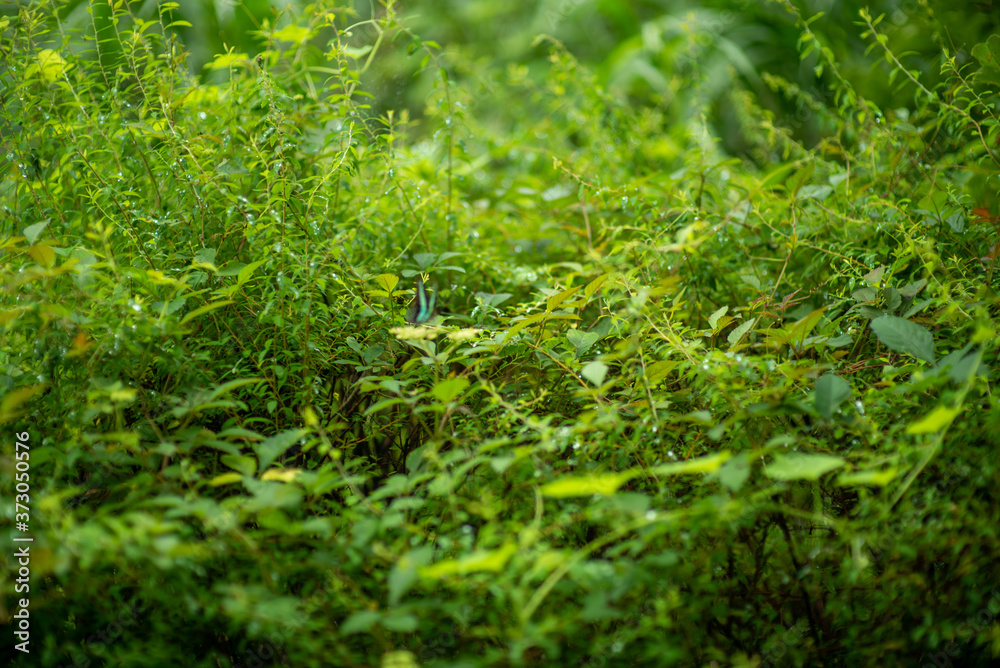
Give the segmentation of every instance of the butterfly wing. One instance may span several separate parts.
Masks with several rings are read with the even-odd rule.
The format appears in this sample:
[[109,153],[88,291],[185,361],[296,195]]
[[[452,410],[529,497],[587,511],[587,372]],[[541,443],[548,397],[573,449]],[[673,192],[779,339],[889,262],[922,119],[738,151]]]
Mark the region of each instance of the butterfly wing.
[[431,292],[429,296],[423,282],[422,277],[418,276],[416,281],[414,293],[414,299],[407,312],[406,319],[410,324],[420,324],[425,322],[432,317],[436,300],[436,294]]

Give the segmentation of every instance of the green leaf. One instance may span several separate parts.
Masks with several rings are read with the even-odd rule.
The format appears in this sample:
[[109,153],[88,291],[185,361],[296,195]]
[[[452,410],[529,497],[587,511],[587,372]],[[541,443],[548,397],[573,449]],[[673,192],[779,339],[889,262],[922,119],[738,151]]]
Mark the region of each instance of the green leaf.
[[961,233],[965,228],[965,218],[964,213],[958,212],[948,217],[945,221],[954,232]]
[[376,344],[365,349],[361,354],[362,357],[365,363],[369,365],[382,354],[385,350],[383,346]]
[[214,248],[200,248],[194,255],[193,260],[193,264],[198,265],[209,265],[214,267],[215,263],[215,258],[218,250]]
[[476,292],[474,296],[477,300],[481,300],[486,305],[495,307],[502,303],[514,295],[510,293],[496,293]]
[[[833,191],[832,186],[824,185],[809,184],[802,187],[797,194],[800,199],[813,199],[821,201],[825,200]],[[816,75],[818,78],[819,74]],[[821,67],[816,69],[821,69]]]
[[185,315],[181,322],[182,325],[203,314],[223,307],[233,303],[231,300],[223,300],[216,302],[206,304]]
[[756,322],[756,318],[748,320],[732,331],[727,337],[731,347],[736,345],[749,330],[753,327]]
[[869,286],[875,287],[879,287],[886,269],[885,265],[871,271],[863,277],[864,279]]
[[305,41],[311,37],[311,32],[306,28],[292,24],[274,32],[271,37],[276,40],[292,42],[297,44]]
[[555,498],[564,498],[581,496],[604,495],[613,495],[620,486],[637,475],[637,471],[629,470],[621,473],[596,474],[585,476],[566,477],[543,485],[540,490],[544,496]]
[[308,432],[301,429],[293,429],[278,434],[254,446],[259,459],[259,470],[265,470],[284,452]]
[[922,420],[910,425],[907,429],[907,434],[917,434],[934,433],[947,426],[955,419],[961,411],[961,407],[954,408],[950,408],[943,406],[938,406]]
[[921,279],[918,281],[912,282],[898,289],[899,294],[903,297],[912,299],[914,297],[927,285],[927,279]]
[[419,575],[426,578],[439,579],[451,575],[462,575],[474,572],[500,572],[508,561],[517,551],[517,545],[513,543],[507,543],[501,549],[490,551],[478,550],[467,556],[459,559],[445,560],[419,569]]
[[902,304],[902,297],[900,292],[891,286],[887,286],[883,291],[885,300],[886,308],[891,312],[896,310]]
[[951,352],[939,361],[937,367],[941,371],[946,371],[951,380],[956,383],[964,383],[973,375],[981,375],[983,371],[981,364],[981,351],[977,350],[970,353],[973,344],[969,343],[961,349]]
[[771,171],[761,182],[759,186],[760,189],[772,188],[778,185],[784,180],[788,173],[794,169],[794,164],[782,164]]
[[546,312],[551,313],[564,302],[578,292],[581,286],[577,286],[559,292],[548,297],[546,303]]
[[877,292],[871,288],[865,287],[857,290],[852,293],[852,297],[855,301],[867,303],[873,302],[877,297]]
[[256,378],[243,378],[227,382],[214,388],[210,394],[210,400],[215,400],[241,387],[257,383],[263,382],[262,379]]
[[365,409],[364,414],[368,415],[376,413],[394,405],[405,403],[405,399],[398,397],[394,397],[379,401]]
[[651,387],[655,386],[666,378],[672,370],[679,366],[679,361],[661,360],[647,365],[646,370],[646,381]]
[[788,341],[800,345],[805,340],[821,319],[827,307],[814,310],[793,325],[789,330]]
[[0,423],[8,422],[22,415],[20,407],[35,395],[47,389],[47,385],[43,383],[35,385],[22,387],[5,392],[0,403]]
[[382,655],[379,668],[420,668],[417,658],[413,653],[407,650],[395,650]]
[[743,485],[749,476],[751,469],[748,457],[746,453],[739,453],[727,461],[721,466],[715,474],[719,481],[728,489],[733,492],[738,491]]
[[274,481],[262,481],[251,478],[243,478],[243,484],[255,495],[243,507],[248,513],[253,513],[268,509],[287,508],[294,508],[300,505],[302,500],[302,493],[296,486]]
[[972,55],[980,62],[981,68],[976,74],[977,82],[989,85],[1000,85],[1000,35],[994,34],[989,37],[986,42],[974,45],[971,51]]
[[836,337],[830,338],[822,342],[823,345],[836,348],[837,347],[842,347],[850,344],[853,342],[853,338],[848,334],[843,334]]
[[567,338],[576,349],[576,353],[578,357],[582,355],[600,339],[600,335],[595,332],[587,332],[577,329],[569,329],[566,334]]
[[774,461],[764,469],[766,473],[772,479],[786,481],[803,479],[816,480],[827,472],[843,467],[847,463],[840,457],[822,454],[801,454],[793,453],[786,455],[776,455]]
[[30,244],[35,244],[38,238],[47,226],[49,222],[48,220],[42,222],[33,224],[24,228],[24,236]]
[[585,288],[585,299],[589,301],[593,295],[597,292],[610,276],[609,274],[604,274],[592,280]]
[[873,470],[869,470],[853,472],[846,472],[839,475],[836,480],[837,486],[872,486],[883,487],[887,485],[895,479],[898,469],[894,467],[883,471]]
[[608,370],[608,366],[602,362],[598,361],[594,361],[584,366],[580,373],[585,379],[589,381],[594,385],[598,387],[602,385],[606,376]]
[[546,313],[537,313],[533,315],[525,317],[519,320],[512,320],[512,326],[507,330],[504,338],[504,342],[507,343],[513,340],[514,335],[527,326],[542,321],[546,319]]
[[257,469],[257,461],[251,457],[243,455],[227,455],[221,456],[220,461],[225,465],[243,475],[251,476],[255,474]]
[[443,403],[447,403],[452,401],[464,391],[470,384],[468,380],[464,378],[450,378],[438,382],[431,391],[436,398]]
[[826,374],[817,380],[814,399],[817,412],[826,419],[830,419],[834,414],[841,403],[850,397],[852,392],[850,385],[836,374]]
[[228,473],[224,473],[214,477],[208,481],[208,484],[214,487],[240,482],[243,478],[243,474],[232,472]]
[[498,456],[490,459],[489,462],[494,471],[502,474],[517,458],[514,456]]
[[399,278],[395,274],[380,274],[376,278],[377,283],[388,293],[392,293],[399,282]]
[[933,337],[927,329],[911,321],[901,318],[887,315],[871,320],[871,328],[882,343],[892,350],[906,353],[933,364],[935,360],[934,344]]
[[678,462],[675,462],[657,466],[650,469],[651,473],[659,476],[698,473],[711,473],[716,471],[731,457],[731,453],[726,450],[710,455]]
[[381,620],[381,625],[388,630],[403,633],[411,633],[417,629],[419,625],[417,617],[410,614],[393,614],[391,613]]
[[399,559],[390,572],[387,579],[388,589],[388,602],[390,606],[396,606],[400,600],[410,589],[418,579],[418,570],[430,562],[433,555],[433,549],[428,546],[422,546],[409,551]]
[[414,261],[416,261],[421,270],[425,269],[431,265],[437,259],[437,255],[433,253],[418,253],[413,256]]
[[715,330],[719,319],[723,316],[728,312],[729,308],[728,306],[723,306],[715,311],[709,316],[708,321],[709,325],[712,330]]
[[336,629],[342,634],[347,635],[369,631],[380,618],[382,614],[378,611],[366,610],[362,610],[351,615]]

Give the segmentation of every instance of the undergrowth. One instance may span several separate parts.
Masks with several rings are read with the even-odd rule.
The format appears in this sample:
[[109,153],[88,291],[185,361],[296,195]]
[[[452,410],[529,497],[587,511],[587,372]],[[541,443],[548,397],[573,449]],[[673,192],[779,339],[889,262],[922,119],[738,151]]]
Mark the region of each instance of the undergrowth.
[[[904,64],[874,17],[862,12],[855,30],[892,69],[886,83],[913,93],[908,106],[883,110],[858,92],[812,27],[815,21],[785,2],[804,58],[814,53],[823,98],[776,74],[721,86],[693,60],[675,71],[678,96],[667,105],[640,105],[612,93],[554,37],[536,40],[546,67],[494,69],[415,35],[390,1],[370,22],[330,8],[261,25],[259,54],[220,53],[204,78],[188,71],[171,6],[145,21],[126,4],[93,14],[86,41],[40,2],[3,21],[2,340],[2,421],[30,446],[30,458],[4,446],[4,487],[28,470],[31,547],[31,652],[16,665],[366,666],[651,665],[986,665],[1000,653],[997,435],[1000,416],[992,390],[997,341],[1000,35],[978,45],[967,62],[942,51],[938,84]],[[404,60],[431,85],[424,109],[376,109],[364,85],[378,58]],[[759,100],[760,85],[804,114],[822,135],[812,145]],[[438,309],[422,324],[404,321],[419,276]],[[721,108],[743,137],[736,150],[719,142]],[[5,622],[16,611],[14,581],[5,581]],[[667,33],[678,54],[692,46]]]

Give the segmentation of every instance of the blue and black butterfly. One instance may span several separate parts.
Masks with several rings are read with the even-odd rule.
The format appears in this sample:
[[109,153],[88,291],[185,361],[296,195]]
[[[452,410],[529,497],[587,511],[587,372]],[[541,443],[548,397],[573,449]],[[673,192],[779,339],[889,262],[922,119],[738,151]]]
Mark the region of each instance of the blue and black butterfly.
[[427,322],[434,314],[436,299],[436,293],[432,291],[428,292],[425,288],[422,277],[418,275],[416,280],[414,300],[410,305],[406,315],[407,322],[414,324],[421,324]]

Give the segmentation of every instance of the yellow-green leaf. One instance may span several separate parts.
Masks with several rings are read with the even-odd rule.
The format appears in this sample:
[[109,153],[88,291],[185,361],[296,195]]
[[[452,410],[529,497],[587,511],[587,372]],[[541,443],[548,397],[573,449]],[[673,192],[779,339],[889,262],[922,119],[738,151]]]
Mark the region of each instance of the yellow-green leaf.
[[181,324],[185,324],[191,320],[203,314],[223,307],[233,303],[232,300],[224,300],[207,304],[194,310],[189,313],[181,320]]
[[512,324],[509,330],[505,333],[504,343],[508,343],[513,340],[514,335],[527,326],[546,319],[546,313],[538,313],[531,316],[526,317]]
[[609,474],[597,474],[586,476],[567,477],[543,485],[540,490],[544,496],[555,498],[563,498],[579,496],[590,496],[595,494],[606,495],[614,494],[621,485],[637,475],[634,468],[621,473]]
[[231,454],[226,454],[221,456],[220,461],[225,465],[242,475],[246,475],[251,476],[255,474],[257,470],[257,461],[253,458],[247,455]]
[[755,318],[746,321],[734,330],[728,335],[727,339],[731,347],[737,345],[745,334],[756,324],[757,320]]
[[0,403],[0,424],[10,421],[17,417],[21,414],[19,407],[36,394],[42,391],[47,386],[44,384],[38,384],[19,388],[6,393]]
[[670,373],[670,372],[680,364],[678,361],[662,360],[647,365],[646,370],[646,381],[651,387],[656,385],[665,379]]
[[217,54],[213,62],[206,65],[206,69],[219,70],[229,69],[231,67],[249,63],[249,56],[245,53],[235,53]]
[[717,324],[722,317],[725,316],[729,309],[729,306],[723,306],[718,309],[709,316],[708,321],[710,328],[714,331],[718,329]]
[[37,63],[33,63],[28,69],[29,76],[39,71],[47,83],[52,83],[63,76],[68,69],[67,64],[60,54],[50,49],[44,49],[38,52]]
[[47,244],[34,244],[36,245],[29,246],[27,250],[31,258],[41,265],[47,267],[51,267],[55,262],[55,253]]
[[609,368],[606,364],[598,360],[586,364],[581,371],[582,376],[596,386],[602,386]]
[[907,434],[923,434],[936,432],[950,424],[961,411],[961,407],[955,408],[948,408],[944,406],[939,406],[923,419],[907,427]]
[[884,487],[895,479],[898,469],[894,467],[881,471],[867,470],[848,473],[843,473],[837,477],[836,483],[840,486],[873,486]]
[[302,473],[301,469],[281,469],[271,468],[262,474],[260,478],[262,480],[275,480],[288,483],[294,481]]
[[393,274],[386,273],[378,276],[376,278],[377,283],[384,288],[387,293],[391,294],[399,282],[399,278]]
[[585,290],[585,298],[588,300],[599,290],[609,277],[609,274],[604,274],[599,276],[586,285]]
[[110,390],[109,397],[112,401],[123,402],[130,402],[135,399],[137,392],[134,388],[120,388]]
[[291,42],[298,44],[305,41],[311,37],[309,29],[301,26],[289,25],[273,33],[273,38],[277,40]]
[[556,309],[560,305],[579,290],[580,286],[577,286],[572,288],[565,290],[551,296],[547,300],[547,304],[546,309],[549,314]]
[[715,471],[731,457],[731,453],[727,451],[723,451],[714,454],[679,462],[671,463],[658,466],[651,469],[651,472],[655,475],[670,475],[700,473],[710,473]]
[[7,310],[0,310],[0,325],[4,325],[16,319],[19,315],[27,310],[25,307],[17,307]]
[[209,484],[214,487],[240,482],[243,476],[239,473],[232,472],[219,475],[213,478],[209,482]]
[[240,286],[244,284],[251,276],[255,271],[258,268],[266,262],[266,260],[259,260],[246,265],[240,269],[237,275],[237,285]]
[[438,579],[451,575],[462,575],[474,572],[498,572],[502,570],[506,563],[517,551],[517,546],[513,543],[507,543],[501,549],[490,551],[478,550],[467,556],[457,559],[442,561],[419,569],[419,573],[422,577]]

